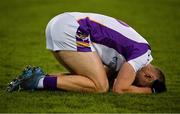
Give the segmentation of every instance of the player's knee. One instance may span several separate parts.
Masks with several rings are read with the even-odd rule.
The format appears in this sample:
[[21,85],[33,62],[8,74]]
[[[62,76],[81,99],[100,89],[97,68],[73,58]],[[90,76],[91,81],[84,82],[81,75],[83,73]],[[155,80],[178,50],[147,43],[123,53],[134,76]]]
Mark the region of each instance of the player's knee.
[[109,85],[108,80],[107,82],[96,84],[96,92],[99,93],[104,93],[108,91],[109,89]]

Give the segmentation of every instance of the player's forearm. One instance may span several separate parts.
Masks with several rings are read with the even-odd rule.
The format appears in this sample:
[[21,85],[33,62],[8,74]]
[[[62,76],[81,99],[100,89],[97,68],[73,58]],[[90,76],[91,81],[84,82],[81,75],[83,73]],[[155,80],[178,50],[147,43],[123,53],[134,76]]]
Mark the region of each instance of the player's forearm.
[[152,93],[151,88],[145,87],[141,87],[131,86],[127,89],[116,89],[116,91],[115,92],[120,94],[125,93],[138,93],[147,94],[151,94]]

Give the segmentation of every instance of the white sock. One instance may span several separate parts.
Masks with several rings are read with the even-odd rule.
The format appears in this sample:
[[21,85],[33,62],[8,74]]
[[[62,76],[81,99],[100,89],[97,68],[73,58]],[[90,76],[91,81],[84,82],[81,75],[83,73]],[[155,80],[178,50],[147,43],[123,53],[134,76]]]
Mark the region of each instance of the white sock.
[[44,77],[40,79],[38,83],[37,89],[43,89],[44,87],[43,83],[44,79]]

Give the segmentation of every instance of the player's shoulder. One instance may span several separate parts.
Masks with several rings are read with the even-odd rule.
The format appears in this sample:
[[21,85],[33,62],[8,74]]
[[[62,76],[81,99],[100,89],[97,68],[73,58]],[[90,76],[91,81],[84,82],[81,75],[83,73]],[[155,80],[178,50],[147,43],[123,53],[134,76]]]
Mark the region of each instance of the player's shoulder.
[[136,71],[137,71],[148,64],[153,60],[153,58],[151,54],[151,50],[148,50],[147,52],[135,58],[128,61],[129,65],[130,63],[131,65],[134,69]]

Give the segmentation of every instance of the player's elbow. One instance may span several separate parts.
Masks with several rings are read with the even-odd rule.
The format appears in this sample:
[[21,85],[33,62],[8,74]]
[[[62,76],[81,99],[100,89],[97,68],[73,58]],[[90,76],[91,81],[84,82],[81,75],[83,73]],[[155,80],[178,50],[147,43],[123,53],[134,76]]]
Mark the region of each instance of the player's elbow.
[[118,86],[114,86],[113,89],[114,94],[115,93],[122,94],[126,92],[127,90],[128,89]]
[[113,92],[116,93],[121,94],[125,93],[125,90],[121,89],[113,89]]

